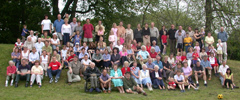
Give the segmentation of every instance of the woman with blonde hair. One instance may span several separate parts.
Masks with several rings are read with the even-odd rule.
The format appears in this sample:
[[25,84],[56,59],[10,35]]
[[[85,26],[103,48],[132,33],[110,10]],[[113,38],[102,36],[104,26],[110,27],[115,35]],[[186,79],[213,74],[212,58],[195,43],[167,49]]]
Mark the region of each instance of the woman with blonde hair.
[[[118,30],[117,25],[118,24],[114,23],[112,25],[111,31],[113,32],[114,36],[118,37],[117,36],[117,32]],[[115,41],[114,45],[115,44],[116,46],[118,38],[116,39],[115,39],[114,43]]]
[[63,42],[65,46],[67,42],[70,41],[70,37],[72,33],[71,25],[69,24],[68,23],[69,20],[66,18],[64,20],[65,24],[63,24],[61,30],[63,37]]
[[40,63],[37,59],[35,62],[35,65],[32,67],[31,72],[30,86],[31,88],[33,84],[36,79],[37,85],[38,83],[39,89],[42,85],[41,79],[42,80],[43,79],[42,74],[43,76],[43,68],[39,65]]

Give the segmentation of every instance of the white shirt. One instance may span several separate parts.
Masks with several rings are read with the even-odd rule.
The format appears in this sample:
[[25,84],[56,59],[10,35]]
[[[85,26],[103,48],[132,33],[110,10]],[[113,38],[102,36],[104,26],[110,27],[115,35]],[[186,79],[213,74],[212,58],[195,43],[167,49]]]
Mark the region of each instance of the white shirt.
[[61,55],[65,61],[67,54],[67,49],[65,50],[62,49],[61,52],[62,55]]
[[122,51],[123,45],[116,45],[115,47],[119,49],[119,51]]
[[218,72],[223,74],[224,75],[225,75],[227,70],[229,67],[228,65],[225,65],[225,67],[222,65],[220,65]]
[[36,51],[35,53],[31,52],[29,55],[29,61],[34,61],[39,60],[39,55]]
[[31,41],[34,43],[36,43],[37,39],[37,37],[36,36],[32,36],[30,35],[26,38],[31,37]]
[[88,60],[82,59],[81,62],[81,64],[85,64],[89,65],[91,62],[91,60],[87,59]]
[[215,58],[213,57],[209,57],[210,64],[215,64]]
[[44,58],[43,54],[41,57],[42,61],[41,63],[46,64],[48,63],[48,56],[47,54]]
[[217,43],[217,47],[218,45],[217,50],[222,50],[223,43],[222,45],[222,43],[218,44],[220,43]]
[[61,30],[62,35],[64,35],[64,33],[69,33],[71,35],[72,34],[72,30],[70,24],[67,25],[63,24]]
[[23,50],[22,52],[22,59],[29,59],[29,49],[25,54]]
[[174,58],[170,59],[172,58],[168,57],[168,62],[171,64],[175,62]]
[[39,51],[40,55],[42,51],[42,47],[46,45],[42,42],[39,43],[38,41],[36,44],[35,42],[35,47],[38,53]]
[[114,76],[114,77],[118,77],[118,74],[116,70]]
[[158,78],[159,76],[158,72],[155,72],[155,77]]
[[45,20],[42,20],[41,25],[43,25],[43,30],[50,30],[51,20],[47,19],[43,19]]
[[59,39],[53,40],[55,39],[51,39],[51,42],[55,44],[57,44],[59,41]]

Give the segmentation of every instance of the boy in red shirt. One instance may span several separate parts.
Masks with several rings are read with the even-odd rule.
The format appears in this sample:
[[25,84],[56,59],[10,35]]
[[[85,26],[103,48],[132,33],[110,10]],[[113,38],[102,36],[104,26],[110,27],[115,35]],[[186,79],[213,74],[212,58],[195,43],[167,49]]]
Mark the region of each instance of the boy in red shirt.
[[48,69],[47,70],[48,75],[50,79],[49,83],[52,83],[53,81],[53,76],[51,75],[56,75],[55,79],[55,83],[57,83],[59,78],[60,78],[61,71],[62,67],[60,63],[57,61],[55,55],[53,58],[52,56],[52,61],[49,65]]
[[163,47],[164,45],[163,54],[164,56],[166,54],[167,42],[167,38],[166,31],[163,32],[165,33],[161,36],[162,42]]
[[169,78],[168,87],[167,85],[168,90],[175,90],[176,86],[176,85],[173,78]]
[[192,54],[193,60],[193,65],[195,65],[197,63],[199,56],[197,52],[197,49],[194,49],[194,53]]
[[7,74],[5,86],[7,87],[8,86],[8,82],[11,76],[11,84],[10,84],[12,87],[14,79],[16,71],[16,66],[15,66],[13,61],[11,59],[9,62],[9,66],[7,68]]

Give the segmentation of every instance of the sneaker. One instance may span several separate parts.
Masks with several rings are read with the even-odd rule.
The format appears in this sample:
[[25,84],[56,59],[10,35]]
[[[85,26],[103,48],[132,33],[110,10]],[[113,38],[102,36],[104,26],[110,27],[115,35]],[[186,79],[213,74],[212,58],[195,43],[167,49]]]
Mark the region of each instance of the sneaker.
[[196,92],[198,89],[199,88],[195,88]]
[[98,88],[95,88],[95,91],[99,93],[102,91]]
[[8,84],[5,84],[5,87],[8,87]]
[[11,83],[10,86],[13,86],[13,83]]
[[58,78],[55,78],[55,83],[57,83],[58,82]]
[[185,92],[185,90],[182,91]]
[[147,96],[147,94],[145,93],[142,94],[145,96]]
[[49,84],[50,83],[54,82],[53,81],[53,78],[50,78]]
[[233,88],[240,88],[237,86],[233,86]]
[[199,87],[199,84],[196,84],[197,87]]
[[89,90],[90,93],[94,91],[93,90],[95,89],[91,88]]
[[207,87],[207,84],[204,84],[205,87]]
[[185,92],[182,90],[180,90],[180,92]]
[[15,87],[18,87],[18,83],[15,83]]

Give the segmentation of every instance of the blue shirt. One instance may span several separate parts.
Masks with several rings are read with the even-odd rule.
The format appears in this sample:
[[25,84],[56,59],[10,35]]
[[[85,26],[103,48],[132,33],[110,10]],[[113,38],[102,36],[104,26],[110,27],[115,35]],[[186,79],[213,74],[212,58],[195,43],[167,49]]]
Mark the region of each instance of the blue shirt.
[[156,65],[158,65],[159,69],[163,69],[163,66],[161,61],[157,62],[157,61],[156,59],[153,63]]
[[54,21],[54,26],[56,30],[56,32],[60,32],[59,33],[61,32],[61,28],[64,23],[63,19],[60,19],[60,22],[58,19]]
[[226,32],[224,30],[223,32],[219,32],[217,36],[219,40],[220,38],[222,42],[226,42],[228,40],[228,36]]
[[161,51],[159,47],[160,46],[154,45],[156,46],[151,46],[155,48],[155,52],[157,52],[157,53]]
[[[138,55],[141,55],[143,59],[147,59],[149,55],[150,54],[146,51],[142,51],[142,50],[138,52]],[[141,59],[140,56],[139,59]]]
[[146,66],[147,64],[147,68],[151,68],[154,69],[155,64],[153,63],[149,64],[147,61]]
[[103,60],[109,60],[110,62],[111,56],[110,54],[105,55],[107,54],[103,54]]
[[[22,33],[21,33],[21,36],[25,36],[26,34],[25,32],[28,32],[28,29],[23,28]],[[24,31],[26,31],[24,32]]]
[[205,68],[207,67],[211,67],[212,69],[212,67],[209,61],[207,59],[206,61],[202,60],[200,64],[201,65]]
[[87,53],[82,53],[82,51],[79,55],[79,59],[81,59],[86,55],[87,55],[89,59],[89,54]]

